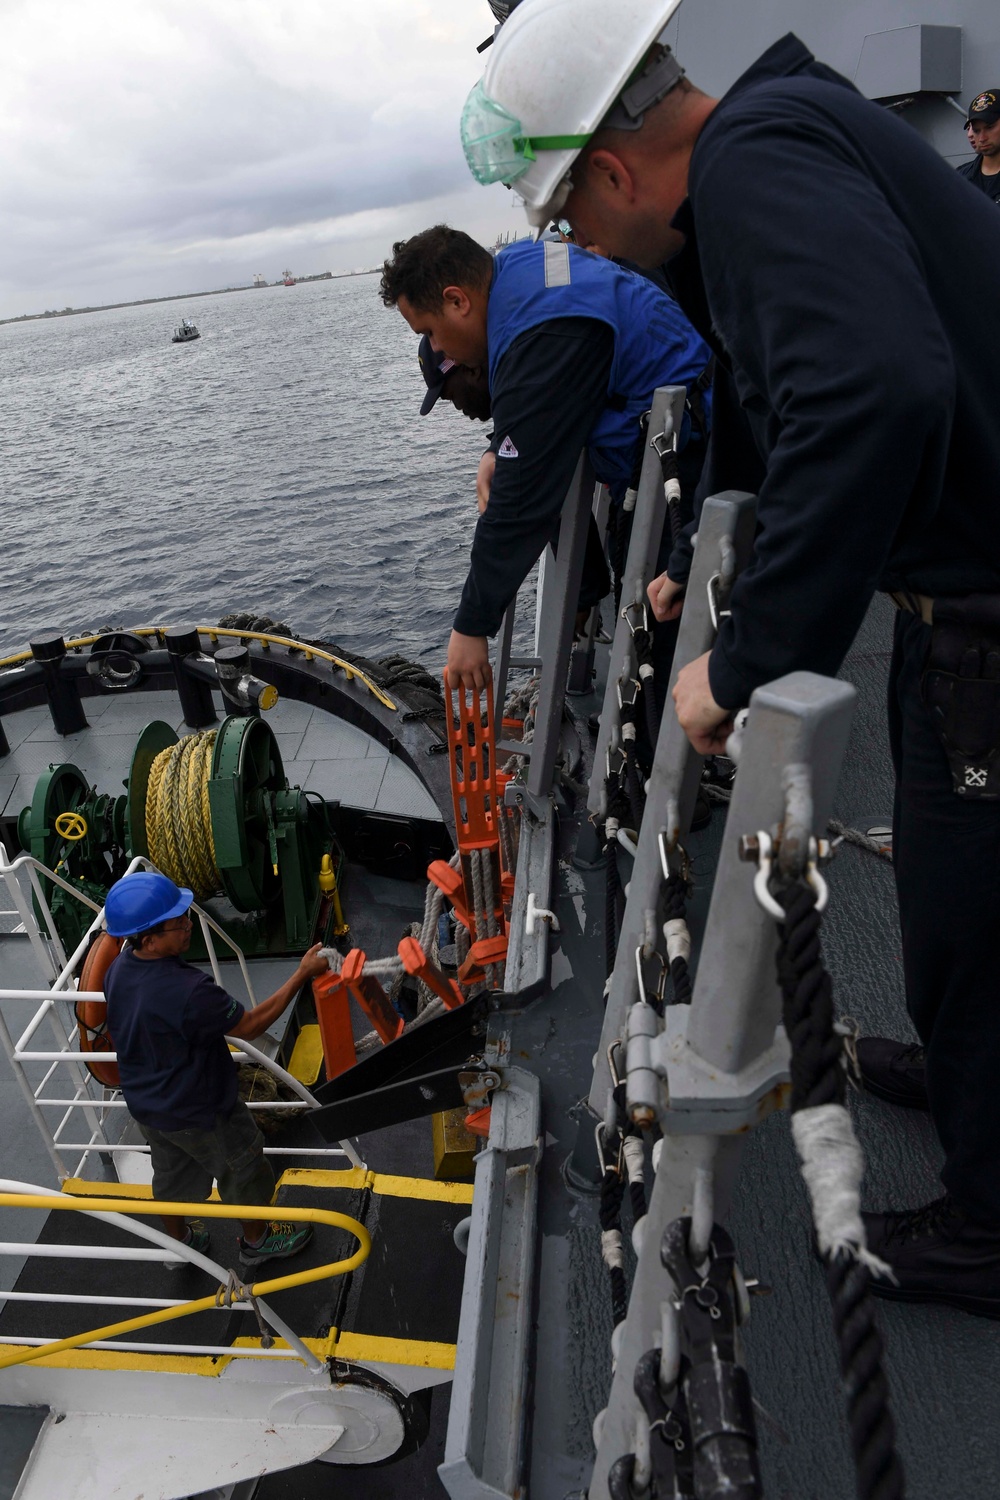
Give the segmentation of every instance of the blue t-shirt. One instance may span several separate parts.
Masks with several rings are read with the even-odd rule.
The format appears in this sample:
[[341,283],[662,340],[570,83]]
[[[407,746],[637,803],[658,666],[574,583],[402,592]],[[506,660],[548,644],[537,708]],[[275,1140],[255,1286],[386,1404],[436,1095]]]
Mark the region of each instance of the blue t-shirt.
[[224,1038],[245,1014],[243,1006],[198,969],[180,958],[140,959],[126,946],[108,971],[105,986],[108,1028],[117,1053],[122,1089],[131,1115],[139,1122],[162,1130],[211,1129],[217,1115],[229,1116],[237,1100],[237,1070]]

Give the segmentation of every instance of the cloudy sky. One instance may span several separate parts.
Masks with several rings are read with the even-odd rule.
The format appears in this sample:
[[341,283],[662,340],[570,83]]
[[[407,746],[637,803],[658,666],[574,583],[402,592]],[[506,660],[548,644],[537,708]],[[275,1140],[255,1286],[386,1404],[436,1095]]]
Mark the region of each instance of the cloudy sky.
[[384,258],[392,241],[443,218],[489,242],[504,230],[525,231],[524,216],[501,186],[482,189],[468,175],[457,136],[461,105],[484,64],[474,50],[494,25],[485,0],[49,0],[0,0],[0,316],[246,283],[258,271],[272,281],[286,266],[302,274],[372,265]]

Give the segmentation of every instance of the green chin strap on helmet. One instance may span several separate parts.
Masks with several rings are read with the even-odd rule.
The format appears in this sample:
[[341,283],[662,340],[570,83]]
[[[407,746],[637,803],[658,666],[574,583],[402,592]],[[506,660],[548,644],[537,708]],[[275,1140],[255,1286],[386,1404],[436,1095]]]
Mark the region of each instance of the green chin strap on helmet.
[[521,176],[536,159],[536,152],[547,150],[580,150],[591,140],[591,134],[539,136],[525,136],[519,120],[487,95],[483,86],[483,80],[479,80],[468,97],[461,118],[461,137],[464,153],[472,175],[479,184],[486,185],[501,181],[511,183]]

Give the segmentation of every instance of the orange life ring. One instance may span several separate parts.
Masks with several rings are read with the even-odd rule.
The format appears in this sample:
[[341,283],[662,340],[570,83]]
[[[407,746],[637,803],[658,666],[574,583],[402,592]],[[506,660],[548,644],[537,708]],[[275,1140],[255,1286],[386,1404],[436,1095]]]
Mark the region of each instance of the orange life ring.
[[[76,1003],[80,1051],[97,1053],[114,1051],[114,1044],[107,1030],[106,1017],[106,1004],[100,1001],[84,1000]],[[112,963],[121,951],[123,940],[103,931],[85,956],[78,987],[84,991],[103,991],[105,978]],[[115,1088],[121,1086],[118,1065],[114,1061],[102,1062],[86,1062],[87,1067],[94,1078],[105,1086]]]

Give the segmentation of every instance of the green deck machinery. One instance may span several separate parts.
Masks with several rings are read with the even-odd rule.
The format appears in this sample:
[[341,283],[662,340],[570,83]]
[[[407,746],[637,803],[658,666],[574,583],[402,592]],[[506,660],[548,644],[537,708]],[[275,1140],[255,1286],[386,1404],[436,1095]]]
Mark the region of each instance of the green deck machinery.
[[[103,902],[107,889],[139,854],[180,884],[191,888],[199,902],[210,901],[212,916],[247,954],[296,952],[346,930],[338,896],[343,861],[323,798],[288,785],[275,736],[260,718],[230,716],[216,729],[179,737],[168,724],[154,720],[141,731],[132,759],[124,796],[100,795],[72,764],[53,765],[38,780],[31,804],[18,815],[20,846],[93,899]],[[91,920],[89,908],[71,898],[52,881],[42,879],[64,945],[74,948]],[[200,940],[196,926],[191,955],[197,957]]]

